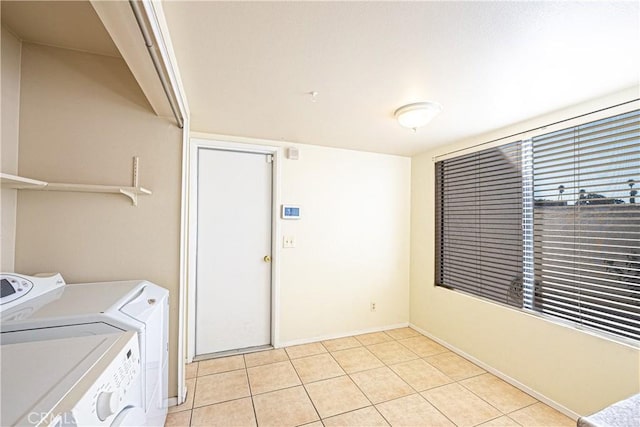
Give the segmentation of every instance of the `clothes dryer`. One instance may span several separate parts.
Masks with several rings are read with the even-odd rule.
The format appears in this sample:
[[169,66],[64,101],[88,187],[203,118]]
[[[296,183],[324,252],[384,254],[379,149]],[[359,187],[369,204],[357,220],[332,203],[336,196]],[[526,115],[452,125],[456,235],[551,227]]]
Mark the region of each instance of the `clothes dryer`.
[[[35,298],[21,297],[22,302],[1,312],[0,343],[5,344],[17,343],[39,339],[43,340],[103,334],[124,331],[136,331],[138,339],[141,357],[142,406],[146,415],[146,426],[162,426],[166,418],[168,391],[168,291],[150,282],[142,280],[62,285],[43,293],[34,292],[46,278],[10,274],[32,282]],[[50,280],[60,281],[59,276],[52,276]]]
[[141,363],[137,337],[134,331],[69,338],[57,338],[2,345],[1,350],[1,401],[0,426],[93,426],[100,427],[109,426],[142,425],[146,417],[141,406]]

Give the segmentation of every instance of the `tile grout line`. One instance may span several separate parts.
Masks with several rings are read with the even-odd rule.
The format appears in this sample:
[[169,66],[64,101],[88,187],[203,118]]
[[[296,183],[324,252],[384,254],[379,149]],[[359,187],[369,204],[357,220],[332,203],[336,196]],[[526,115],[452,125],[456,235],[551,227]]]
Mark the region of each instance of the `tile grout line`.
[[[356,386],[367,399],[371,403],[371,407],[380,415],[389,426],[391,426],[391,424],[387,418],[379,411],[377,407],[368,397],[364,392],[358,385],[350,376],[352,374],[347,374],[347,375]],[[359,408],[348,412],[345,413],[354,412],[364,408]],[[370,370],[376,369],[380,369],[378,368],[374,368]],[[358,371],[361,372],[366,372],[364,371]]]
[[[373,403],[364,392],[346,371],[335,358],[331,352],[329,352],[330,357],[334,360],[343,371],[344,372],[346,377],[353,383],[360,392],[371,405],[377,411],[374,404]],[[359,408],[337,414],[332,415],[331,417],[326,417],[329,418],[336,416],[347,414],[347,413],[354,412],[364,408]]]
[[[471,378],[475,378],[485,374],[492,375],[486,371],[484,374],[481,374],[460,380],[456,382],[458,384],[466,390],[486,403],[490,406],[495,409],[504,416],[508,416],[508,413],[503,411],[484,398],[473,391],[462,383],[464,381]],[[523,407],[510,412],[514,412],[532,405],[526,405]],[[536,402],[532,403],[534,404],[538,402],[536,398]],[[498,418],[500,417],[495,417]]]
[[[429,388],[421,392],[417,393],[424,399],[432,406],[443,416],[450,421],[453,425],[458,426],[456,422],[444,413],[437,405],[422,394],[432,390],[436,390],[436,389],[452,385],[453,384],[457,384],[461,386],[466,389],[467,388],[458,383],[468,378],[465,378],[461,380],[455,380],[451,383]],[[489,404],[493,408],[497,410],[501,415],[491,419],[483,421],[478,424],[474,425],[475,426],[479,425],[486,422],[490,421],[504,415],[500,410],[496,408]],[[452,379],[444,373],[443,373],[447,378]],[[440,372],[442,372],[435,367],[434,368]]]
[[[337,360],[335,358],[331,351],[329,354],[334,360],[342,369],[345,373],[347,377],[349,377],[354,384],[371,404],[371,406],[389,426],[391,426],[390,422],[379,410],[376,405],[368,397],[364,392],[353,379],[351,376],[353,374],[370,371],[375,369],[379,369],[380,367],[368,369],[351,373],[347,373]],[[368,351],[378,360],[385,366],[392,369],[381,360],[364,345],[361,341],[354,337],[356,341],[360,343],[360,346],[352,347],[353,348],[364,347]],[[367,408],[365,407],[356,409],[339,414],[333,416],[337,416],[346,414]],[[413,389],[408,383],[407,385]],[[403,382],[405,381],[401,378],[400,378]],[[347,348],[347,350],[352,348]],[[335,351],[340,351],[339,349]],[[379,403],[384,403],[383,401]],[[388,336],[388,334],[384,334]]]
[[[415,391],[417,395],[430,405],[439,413],[446,419],[450,421],[454,426],[458,425],[446,415],[436,406],[431,402],[424,396],[419,391],[409,384],[394,371],[391,366],[382,361],[385,366],[413,390]],[[389,402],[393,400],[397,400],[408,396],[403,396],[398,398],[388,400],[385,402]],[[420,358],[416,359],[412,360],[421,360],[421,358],[414,352],[409,349],[407,349]],[[448,379],[449,377],[443,373]],[[392,425],[388,420],[389,425]],[[379,403],[385,403],[384,401]],[[404,362],[398,362],[401,363],[406,363]],[[413,361],[409,360],[408,362]],[[398,344],[402,345],[401,343]]]
[[[193,413],[195,402],[196,392],[198,383],[198,379],[197,372],[196,373],[196,377],[194,381],[194,388],[192,392],[193,394],[193,398],[191,401],[191,405],[189,417],[189,426],[191,426],[193,419]],[[187,389],[187,393],[189,392]],[[199,365],[198,368],[199,370]]]
[[[522,426],[522,424],[521,424],[509,415],[519,411],[520,411],[538,404],[539,403],[541,403],[545,405],[547,405],[540,401],[539,402],[536,398],[536,402],[521,408],[508,413],[509,414],[504,414],[512,420],[517,424]],[[554,410],[556,409],[552,408],[550,409],[554,409]]]
[[207,374],[202,375],[197,378],[204,378],[210,376],[227,373],[231,372],[242,371],[240,370],[245,370],[248,368],[244,367],[246,368],[241,368],[233,369]]
[[[422,398],[444,417],[446,419],[450,421],[453,425],[458,426],[458,424],[456,423],[439,408],[425,396],[421,394],[427,391],[434,389],[439,387],[433,387],[422,392],[416,391],[418,395]],[[457,383],[457,381],[451,378],[443,372],[436,367],[432,365],[410,349],[407,350],[411,351],[420,358],[415,360],[423,360],[439,372],[441,372],[445,377],[450,379]],[[413,336],[416,337],[423,336],[422,334]],[[441,387],[448,385],[449,384],[438,386]],[[402,342],[398,344],[403,345]],[[390,366],[388,367],[393,371]]]
[[[290,362],[300,382],[300,384],[305,392],[306,395],[312,405],[317,416],[319,421],[324,425],[321,420],[323,420],[322,419],[317,408],[306,387],[296,368],[291,359],[290,358]],[[326,351],[326,348],[320,343],[320,344]],[[311,357],[313,356],[309,356],[307,357]],[[286,353],[286,348],[285,351]],[[298,358],[301,359],[303,358]]]
[[249,398],[251,399],[251,403],[253,411],[255,422],[257,427],[259,425],[258,420],[255,404],[253,397],[253,393],[252,391],[251,384],[248,373],[248,369],[245,355],[243,354],[242,356],[243,360],[245,375],[246,378],[249,391]]
[[[457,424],[447,416],[436,406],[431,402],[416,389],[409,384],[403,379],[398,375],[393,370],[390,365],[388,365],[384,362],[383,362],[388,368],[389,369],[393,372],[411,388],[415,391],[417,395],[430,405],[439,413],[446,419],[450,421],[453,425],[457,426]],[[413,360],[422,360],[417,353],[416,353],[404,346],[406,348],[410,351],[420,358]],[[448,378],[449,378],[446,374],[442,373]],[[398,343],[402,346],[404,344],[400,343]],[[400,362],[397,364],[402,363],[406,363],[404,362]],[[397,343],[400,340],[396,340]],[[407,361],[405,362],[410,362],[411,360]],[[427,363],[429,362],[424,361]],[[401,398],[396,398],[399,399]]]

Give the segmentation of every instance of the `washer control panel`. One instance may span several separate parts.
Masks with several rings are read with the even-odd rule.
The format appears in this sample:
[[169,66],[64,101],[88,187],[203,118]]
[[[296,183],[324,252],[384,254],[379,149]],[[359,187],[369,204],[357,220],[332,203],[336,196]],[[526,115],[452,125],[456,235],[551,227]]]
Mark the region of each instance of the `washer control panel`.
[[115,369],[111,369],[111,375],[105,378],[105,382],[101,384],[97,387],[92,395],[92,413],[94,412],[101,421],[105,420],[110,416],[116,414],[120,408],[121,404],[126,400],[126,395],[130,392],[131,386],[138,375],[140,370],[139,367],[140,363],[138,355],[133,353],[133,349],[131,347],[124,355],[120,355],[121,360],[119,366]]
[[0,303],[3,305],[18,299],[29,293],[33,288],[33,283],[28,279],[17,276],[5,275],[3,273],[1,280]]
[[111,425],[115,417],[127,407],[141,406],[141,380],[140,376],[141,364],[137,335],[133,334],[127,345],[123,348],[89,388],[76,403],[71,411],[74,419],[78,425],[105,426]]
[[30,276],[14,273],[0,273],[1,290],[0,297],[0,312],[26,301],[30,300],[65,285],[65,281],[59,273],[52,274],[47,276]]

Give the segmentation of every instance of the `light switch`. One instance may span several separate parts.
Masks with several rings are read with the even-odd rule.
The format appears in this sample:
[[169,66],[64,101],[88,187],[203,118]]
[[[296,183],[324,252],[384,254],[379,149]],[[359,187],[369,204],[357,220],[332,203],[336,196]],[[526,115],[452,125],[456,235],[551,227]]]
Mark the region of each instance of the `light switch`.
[[283,239],[283,248],[294,248],[296,243],[295,242],[295,237],[293,236],[284,236]]

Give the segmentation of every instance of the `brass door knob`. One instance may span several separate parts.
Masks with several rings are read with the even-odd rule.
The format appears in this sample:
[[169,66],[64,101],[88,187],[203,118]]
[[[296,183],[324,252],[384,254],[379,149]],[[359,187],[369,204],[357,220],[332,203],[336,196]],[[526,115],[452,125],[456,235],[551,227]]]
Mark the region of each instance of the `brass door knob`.
[[265,263],[266,262],[268,263],[271,262],[271,256],[267,255],[265,255],[263,259]]

